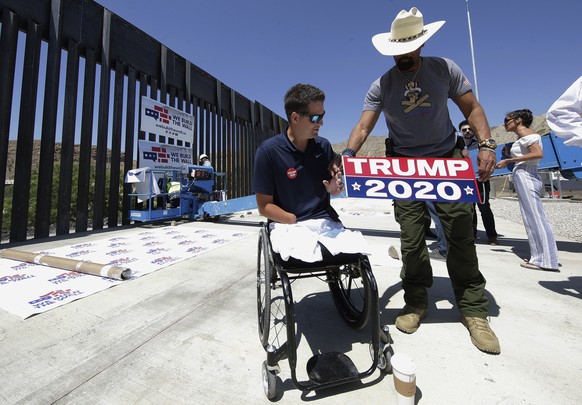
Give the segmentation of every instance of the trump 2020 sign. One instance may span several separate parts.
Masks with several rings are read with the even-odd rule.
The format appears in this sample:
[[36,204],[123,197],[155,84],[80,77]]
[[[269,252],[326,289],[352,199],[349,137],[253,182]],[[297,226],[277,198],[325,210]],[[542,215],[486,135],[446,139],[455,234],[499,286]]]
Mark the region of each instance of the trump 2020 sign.
[[393,157],[353,157],[343,156],[343,163],[346,193],[348,197],[363,198],[376,198],[400,200],[416,200],[440,202],[479,202],[479,194],[476,182],[475,173],[470,159],[454,158],[423,158]]

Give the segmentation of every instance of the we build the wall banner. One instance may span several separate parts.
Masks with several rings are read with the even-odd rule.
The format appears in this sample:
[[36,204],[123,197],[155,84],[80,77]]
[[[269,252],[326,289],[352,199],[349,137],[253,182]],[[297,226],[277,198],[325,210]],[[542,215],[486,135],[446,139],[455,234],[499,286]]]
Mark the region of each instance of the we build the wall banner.
[[194,160],[193,159],[192,148],[179,147],[155,143],[143,140],[139,140],[139,158],[138,163],[139,167],[149,167],[153,169],[168,170],[181,170],[182,166],[193,164]]
[[180,145],[181,143],[185,146],[192,146],[194,137],[194,119],[193,115],[178,110],[158,101],[142,96],[141,99],[141,121],[140,130],[145,132],[157,134],[176,141],[174,144]]
[[363,198],[378,198],[400,200],[418,200],[440,202],[479,202],[479,194],[476,182],[475,173],[470,159],[444,158],[370,157],[351,157],[343,156],[343,163],[345,182],[345,188],[348,197]]

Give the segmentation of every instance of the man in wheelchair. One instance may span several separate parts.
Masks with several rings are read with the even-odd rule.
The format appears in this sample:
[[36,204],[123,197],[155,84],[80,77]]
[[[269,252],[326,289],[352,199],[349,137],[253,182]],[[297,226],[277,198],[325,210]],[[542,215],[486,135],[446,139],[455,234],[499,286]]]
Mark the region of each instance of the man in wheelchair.
[[[387,373],[390,369],[391,348],[387,329],[380,329],[377,286],[366,254],[366,245],[361,232],[344,229],[337,213],[330,204],[330,195],[338,195],[344,188],[339,167],[339,157],[334,152],[328,140],[317,135],[323,123],[325,94],[319,89],[309,84],[296,84],[285,95],[285,109],[289,124],[284,132],[264,141],[257,149],[253,182],[259,213],[269,219],[268,224],[261,229],[258,246],[257,291],[259,338],[267,354],[267,359],[263,364],[263,384],[267,398],[272,399],[277,395],[279,360],[288,359],[294,384],[304,391],[319,389],[352,382],[370,376],[376,368]],[[335,305],[341,317],[352,329],[362,329],[367,325],[371,333],[370,352],[373,364],[366,371],[360,371],[345,353],[329,351],[315,353],[307,363],[308,382],[300,382],[296,374],[297,346],[293,298],[291,288],[293,281],[314,276],[327,283]],[[284,302],[284,314],[280,309],[280,302]]]
[[330,204],[330,195],[337,195],[344,190],[339,169],[339,158],[334,152],[328,140],[319,136],[319,129],[323,124],[325,95],[319,88],[305,84],[297,84],[288,91],[285,97],[285,110],[289,124],[285,132],[268,139],[261,144],[256,152],[253,188],[256,196],[259,213],[269,219],[273,250],[281,255],[283,260],[287,260],[291,257],[306,262],[314,262],[322,260],[321,243],[334,255],[340,253],[361,253],[366,246],[360,232],[346,230],[341,223],[337,213]]

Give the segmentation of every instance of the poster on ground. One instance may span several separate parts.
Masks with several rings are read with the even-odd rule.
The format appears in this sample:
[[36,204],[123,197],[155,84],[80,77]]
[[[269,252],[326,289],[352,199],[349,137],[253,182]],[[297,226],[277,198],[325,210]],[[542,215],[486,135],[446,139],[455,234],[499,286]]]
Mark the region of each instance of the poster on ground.
[[[204,229],[193,223],[181,226],[170,226],[148,229],[137,228],[117,233],[113,236],[43,250],[35,253],[50,256],[128,268],[132,270],[132,277],[125,281],[15,260],[0,258],[0,309],[25,319],[35,314],[39,314],[123,283],[129,283],[142,276],[227,245],[257,233],[224,229]],[[199,271],[201,279],[208,276],[205,268],[192,263],[192,271]]]

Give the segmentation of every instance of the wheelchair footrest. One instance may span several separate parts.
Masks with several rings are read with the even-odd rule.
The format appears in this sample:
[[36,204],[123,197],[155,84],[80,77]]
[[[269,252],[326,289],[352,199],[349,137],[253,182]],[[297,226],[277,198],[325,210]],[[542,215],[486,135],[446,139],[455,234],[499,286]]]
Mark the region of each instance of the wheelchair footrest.
[[308,375],[311,381],[318,383],[322,383],[352,378],[358,375],[359,373],[352,360],[347,356],[340,352],[329,352],[316,355],[309,359],[306,366]]

